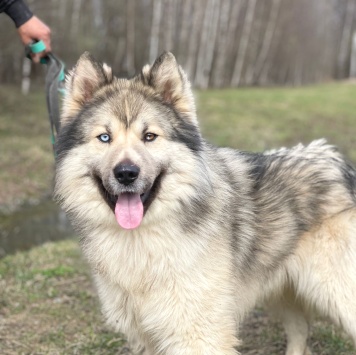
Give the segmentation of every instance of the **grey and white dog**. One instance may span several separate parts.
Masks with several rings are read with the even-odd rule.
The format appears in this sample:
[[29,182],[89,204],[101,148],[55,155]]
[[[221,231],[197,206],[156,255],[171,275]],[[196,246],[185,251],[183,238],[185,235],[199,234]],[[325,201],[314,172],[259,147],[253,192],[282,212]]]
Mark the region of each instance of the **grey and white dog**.
[[88,54],[83,55],[68,78],[57,152],[55,195],[79,232],[83,251],[91,266],[107,323],[126,334],[132,345],[150,355],[219,355],[238,354],[238,327],[245,315],[259,300],[268,300],[271,307],[279,312],[284,322],[288,340],[286,354],[291,355],[307,354],[308,313],[316,310],[341,326],[356,342],[356,172],[333,147],[323,141],[262,154],[256,154],[210,146],[201,136],[189,81],[171,53],[163,53],[152,66],[145,66],[140,74],[130,80],[115,78],[107,65],[98,63]]

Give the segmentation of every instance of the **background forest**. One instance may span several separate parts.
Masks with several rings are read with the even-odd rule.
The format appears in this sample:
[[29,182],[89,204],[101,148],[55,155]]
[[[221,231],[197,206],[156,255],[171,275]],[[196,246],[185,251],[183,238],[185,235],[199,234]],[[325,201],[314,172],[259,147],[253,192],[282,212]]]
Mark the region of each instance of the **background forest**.
[[[164,50],[171,50],[187,72],[194,85],[199,88],[216,87],[233,87],[251,85],[299,85],[356,76],[356,0],[85,0],[28,0],[31,9],[51,27],[52,31],[54,52],[71,67],[82,52],[87,49],[98,59],[108,62],[118,75],[131,76],[146,63],[151,63]],[[3,15],[0,22],[0,83],[20,82],[28,64],[24,64],[23,49],[17,38],[11,21]],[[40,69],[36,67],[32,79]]]

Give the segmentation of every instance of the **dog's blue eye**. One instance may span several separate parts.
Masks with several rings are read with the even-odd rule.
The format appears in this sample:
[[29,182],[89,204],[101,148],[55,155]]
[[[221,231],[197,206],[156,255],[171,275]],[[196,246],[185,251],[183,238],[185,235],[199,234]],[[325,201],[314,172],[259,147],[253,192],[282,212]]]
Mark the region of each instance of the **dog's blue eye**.
[[102,134],[97,137],[101,142],[105,143],[109,143],[110,141],[110,135],[106,134]]

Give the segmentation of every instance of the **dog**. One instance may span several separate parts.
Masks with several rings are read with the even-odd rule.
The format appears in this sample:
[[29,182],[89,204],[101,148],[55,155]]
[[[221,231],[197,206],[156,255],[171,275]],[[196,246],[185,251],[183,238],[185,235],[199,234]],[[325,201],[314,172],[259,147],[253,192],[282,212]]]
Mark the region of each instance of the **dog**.
[[83,54],[67,79],[60,131],[56,145],[55,197],[67,213],[81,237],[81,248],[91,266],[106,322],[116,330],[125,333],[135,351],[153,355],[238,355],[238,328],[247,313],[262,299],[282,317],[287,337],[286,355],[309,355],[307,344],[309,314],[317,310],[342,327],[356,343],[356,172],[334,147],[321,140],[289,149],[284,148],[264,153],[252,153],[212,146],[202,138],[196,115],[195,102],[187,76],[171,53],[165,52],[151,66],[146,65],[139,74],[131,79],[116,78],[108,65],[97,62],[87,53]]

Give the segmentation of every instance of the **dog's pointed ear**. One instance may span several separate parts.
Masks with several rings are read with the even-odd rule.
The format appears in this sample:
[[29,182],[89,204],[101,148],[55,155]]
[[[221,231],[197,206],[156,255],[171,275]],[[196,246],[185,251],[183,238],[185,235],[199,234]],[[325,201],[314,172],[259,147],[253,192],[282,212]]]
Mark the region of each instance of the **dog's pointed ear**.
[[173,54],[169,52],[164,52],[154,63],[151,67],[145,66],[142,71],[142,77],[145,84],[151,86],[159,95],[165,103],[172,106],[180,113],[191,119],[192,123],[196,123],[196,116],[194,99],[189,80],[181,67],[177,63]]
[[90,101],[93,97],[97,90],[113,81],[112,69],[105,64],[98,63],[87,51],[86,53],[82,54],[73,70],[66,76],[66,93],[64,98],[62,120],[63,121],[67,120],[75,116],[79,112],[83,105]]

